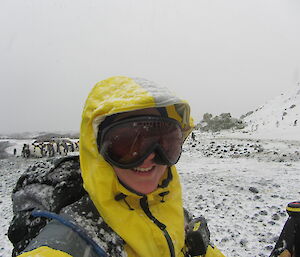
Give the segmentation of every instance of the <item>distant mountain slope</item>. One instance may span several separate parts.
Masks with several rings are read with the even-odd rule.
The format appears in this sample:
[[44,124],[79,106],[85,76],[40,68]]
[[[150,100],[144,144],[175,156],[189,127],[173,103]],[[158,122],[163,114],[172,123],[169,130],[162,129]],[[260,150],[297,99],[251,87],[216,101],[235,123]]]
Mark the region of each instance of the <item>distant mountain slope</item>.
[[64,131],[60,131],[56,132],[28,132],[18,133],[4,134],[0,134],[0,139],[28,139],[45,140],[49,140],[53,138],[79,138],[79,132],[73,131],[68,131],[70,132]]
[[284,136],[284,138],[288,138],[293,139],[294,136],[300,139],[300,86],[298,85],[289,92],[283,93],[279,96],[267,102],[252,113],[243,118],[243,121],[247,123],[248,127],[244,130],[250,132],[255,132],[259,134],[265,133],[270,133],[270,137],[273,135],[279,137]]

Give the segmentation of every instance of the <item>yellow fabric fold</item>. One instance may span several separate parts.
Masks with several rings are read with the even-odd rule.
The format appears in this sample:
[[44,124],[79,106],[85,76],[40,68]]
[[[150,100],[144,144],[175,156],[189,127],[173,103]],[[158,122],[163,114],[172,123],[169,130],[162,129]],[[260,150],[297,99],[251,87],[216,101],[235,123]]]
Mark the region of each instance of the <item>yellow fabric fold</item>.
[[72,256],[64,252],[57,250],[44,246],[43,246],[28,252],[26,252],[18,256],[21,257],[72,257]]
[[215,247],[214,248],[210,246],[208,246],[207,251],[205,255],[205,257],[225,257],[219,249]]

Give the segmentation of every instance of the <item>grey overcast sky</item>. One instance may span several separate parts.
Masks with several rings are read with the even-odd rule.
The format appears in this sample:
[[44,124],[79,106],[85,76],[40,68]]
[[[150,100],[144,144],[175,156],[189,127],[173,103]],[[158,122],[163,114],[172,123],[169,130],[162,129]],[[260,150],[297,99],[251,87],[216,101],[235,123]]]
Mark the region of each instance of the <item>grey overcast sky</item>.
[[216,113],[229,112],[236,117],[260,106],[266,101],[295,86],[300,79],[300,0],[107,0],[0,0],[0,133],[32,131],[79,131],[82,108],[86,97],[95,83],[113,75],[125,75],[150,79],[166,86],[190,102],[195,120],[200,120],[204,112]]

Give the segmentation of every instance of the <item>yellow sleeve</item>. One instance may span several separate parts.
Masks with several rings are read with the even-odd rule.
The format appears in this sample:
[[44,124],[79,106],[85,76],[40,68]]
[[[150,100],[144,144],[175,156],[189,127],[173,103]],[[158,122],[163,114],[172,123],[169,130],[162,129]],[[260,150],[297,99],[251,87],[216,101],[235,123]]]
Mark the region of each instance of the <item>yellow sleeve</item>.
[[72,257],[72,256],[64,252],[57,250],[55,250],[46,246],[43,246],[28,252],[25,252],[18,256],[19,257]]
[[222,254],[220,250],[215,247],[214,248],[210,246],[208,246],[207,251],[205,255],[205,257],[224,257],[226,256]]

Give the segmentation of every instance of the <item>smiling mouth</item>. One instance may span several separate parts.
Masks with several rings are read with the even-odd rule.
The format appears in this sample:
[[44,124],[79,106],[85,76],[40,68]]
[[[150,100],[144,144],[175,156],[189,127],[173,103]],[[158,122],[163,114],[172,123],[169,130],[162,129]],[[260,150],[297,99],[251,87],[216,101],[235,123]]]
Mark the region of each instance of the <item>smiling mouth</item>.
[[154,166],[147,168],[136,167],[138,168],[133,168],[133,171],[140,173],[147,173],[153,170]]

